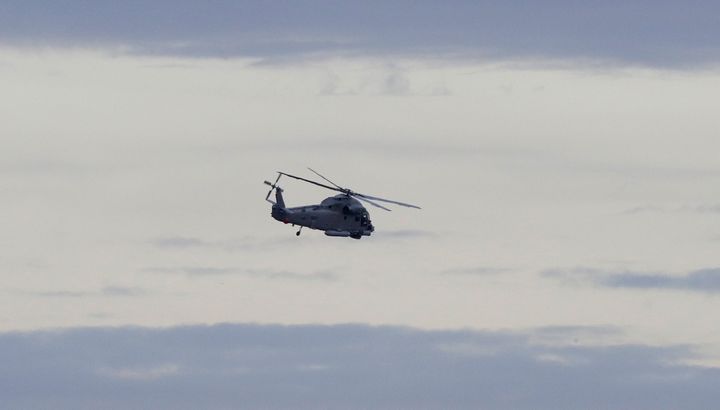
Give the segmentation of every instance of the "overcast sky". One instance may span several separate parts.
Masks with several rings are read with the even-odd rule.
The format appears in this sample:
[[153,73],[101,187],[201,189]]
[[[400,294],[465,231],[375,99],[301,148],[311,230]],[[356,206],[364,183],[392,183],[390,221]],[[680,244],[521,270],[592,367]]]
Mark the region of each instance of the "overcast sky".
[[[15,363],[0,372],[2,394],[19,407],[139,407],[148,402],[164,407],[297,407],[447,408],[706,408],[717,402],[720,331],[713,314],[720,308],[720,145],[716,103],[720,82],[719,10],[715,2],[610,1],[599,4],[572,2],[239,2],[68,2],[1,2],[0,7],[0,326],[0,356]],[[308,165],[356,191],[417,204],[424,209],[370,210],[376,233],[359,241],[296,230],[271,219],[264,181],[280,170],[309,177]],[[331,193],[298,181],[281,179],[288,205],[315,204]],[[89,388],[84,393],[67,384],[64,374],[74,374]]]

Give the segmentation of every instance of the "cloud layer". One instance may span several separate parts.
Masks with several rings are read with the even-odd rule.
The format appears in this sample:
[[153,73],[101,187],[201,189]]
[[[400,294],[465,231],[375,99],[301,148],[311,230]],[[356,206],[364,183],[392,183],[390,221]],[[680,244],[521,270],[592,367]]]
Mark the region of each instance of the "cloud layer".
[[550,270],[543,272],[543,276],[558,278],[567,282],[586,282],[605,287],[614,288],[655,289],[682,290],[696,292],[715,293],[720,291],[720,268],[709,268],[692,271],[682,276],[652,273],[625,272],[609,272],[585,268],[578,268],[566,270]]
[[[228,324],[211,326],[189,326],[170,328],[92,328],[0,334],[0,394],[9,408],[91,408],[102,402],[104,408],[449,408],[551,408],[709,408],[719,399],[720,371],[670,363],[693,356],[686,347],[653,347],[637,345],[606,347],[581,347],[576,338],[596,334],[598,329],[552,328],[526,333],[451,331],[424,331],[408,328],[355,325],[315,326],[289,326]],[[562,345],[532,343],[530,338],[547,336],[568,342]]]
[[561,0],[541,2],[495,2],[491,1],[442,3],[427,1],[370,1],[355,3],[321,0],[267,3],[255,1],[218,1],[210,3],[162,0],[153,2],[72,1],[6,2],[0,15],[0,36],[5,43],[92,47],[113,47],[143,54],[181,55],[199,57],[235,57],[286,58],[294,56],[333,53],[410,55],[428,57],[464,57],[489,59],[569,59],[594,60],[669,67],[716,63],[720,57],[716,16],[720,10],[717,3],[709,1],[674,2],[641,0],[604,2],[593,4]]

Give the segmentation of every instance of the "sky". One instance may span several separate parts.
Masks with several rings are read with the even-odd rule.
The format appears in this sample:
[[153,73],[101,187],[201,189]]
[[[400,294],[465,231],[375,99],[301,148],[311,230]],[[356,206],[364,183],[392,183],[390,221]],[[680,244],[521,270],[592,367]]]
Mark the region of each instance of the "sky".
[[[161,408],[710,408],[719,399],[720,331],[712,314],[720,307],[720,165],[716,97],[720,84],[719,6],[713,2],[617,1],[601,2],[364,2],[304,1],[282,2],[121,2],[68,0],[0,3],[0,350],[2,362],[0,394],[18,408],[140,408],[150,403]],[[307,166],[358,192],[420,205],[422,209],[369,210],[377,232],[358,241],[293,228],[272,220],[263,180],[274,179],[276,170],[312,178]],[[280,179],[289,206],[317,203],[333,193],[294,180]]]

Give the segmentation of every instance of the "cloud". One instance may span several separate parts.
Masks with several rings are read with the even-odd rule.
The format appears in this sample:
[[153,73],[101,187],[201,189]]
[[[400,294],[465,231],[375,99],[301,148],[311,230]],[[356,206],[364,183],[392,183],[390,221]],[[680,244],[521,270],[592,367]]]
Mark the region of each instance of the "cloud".
[[686,205],[670,207],[666,206],[649,205],[634,207],[626,210],[621,213],[625,214],[634,215],[634,214],[653,213],[684,213],[707,214],[720,214],[720,204],[701,204],[697,205]]
[[555,346],[565,346],[581,344],[584,345],[599,345],[612,344],[612,341],[617,339],[623,335],[622,330],[615,326],[549,326],[536,329],[529,335],[529,341],[535,344]]
[[688,346],[651,347],[642,345],[590,346],[538,345],[529,339],[541,329],[524,332],[424,331],[412,328],[362,325],[302,326],[223,324],[157,328],[80,328],[50,331],[0,333],[0,391],[4,406],[12,408],[91,408],[102,402],[104,408],[409,408],[562,409],[631,407],[637,409],[711,408],[717,403],[720,370],[681,364],[680,360],[697,357]]
[[307,280],[311,281],[334,281],[338,280],[338,276],[332,272],[324,271],[320,271],[309,273],[300,273],[282,270],[262,269],[251,269],[231,267],[217,267],[192,266],[188,267],[153,267],[144,269],[145,272],[156,273],[183,274],[196,277],[222,275],[236,275],[256,278],[271,279]]
[[107,286],[102,289],[101,293],[106,296],[140,296],[146,294],[146,292],[144,289],[137,287],[112,286]]
[[658,206],[650,205],[646,205],[644,206],[639,206],[627,209],[622,212],[622,214],[632,215],[645,213],[666,212],[668,211],[666,209]]
[[603,281],[604,285],[609,287],[626,288],[655,289],[674,289],[704,292],[720,292],[720,268],[705,269],[697,270],[680,277],[656,274],[648,274],[626,273],[606,277]]
[[119,368],[99,368],[97,372],[99,376],[107,377],[124,380],[129,380],[144,381],[155,380],[179,374],[179,366],[172,364],[163,364],[149,367]]
[[[432,1],[368,1],[355,3],[321,0],[305,0],[276,4],[252,1],[219,0],[210,4],[186,0],[159,0],[149,4],[137,1],[116,2],[105,0],[90,2],[72,0],[60,3],[46,0],[31,2],[10,1],[0,15],[0,36],[5,44],[77,47],[101,47],[141,54],[226,58],[239,56],[282,61],[303,59],[319,55],[403,55],[436,58],[470,58],[487,60],[546,59],[567,59],[669,67],[693,66],[716,63],[720,58],[720,48],[715,40],[719,31],[715,17],[720,11],[717,2],[700,0],[685,2],[638,0],[613,0],[593,4],[563,0],[540,2],[499,2],[491,1],[440,3]],[[390,89],[403,91],[404,85],[392,79]]]
[[182,249],[189,248],[206,247],[211,246],[211,244],[203,240],[197,238],[176,236],[168,237],[157,238],[151,241],[152,244],[159,248],[165,248],[174,249],[178,248]]
[[74,298],[90,296],[98,294],[96,292],[72,291],[60,290],[62,291],[49,291],[27,292],[21,292],[25,294],[29,294],[34,296],[47,297],[65,297]]
[[[259,143],[253,148],[271,150],[288,154],[328,152],[334,154],[361,153],[380,158],[419,160],[426,161],[429,155],[439,162],[464,160],[489,161],[503,167],[509,167],[514,171],[553,172],[562,173],[620,176],[625,179],[629,177],[666,183],[670,180],[692,180],[720,178],[720,170],[713,166],[678,164],[641,163],[636,161],[632,163],[622,160],[610,158],[603,159],[566,153],[553,149],[547,149],[527,144],[523,146],[513,146],[485,140],[475,140],[471,142],[459,142],[453,138],[419,139],[403,141],[392,135],[375,135],[361,140],[353,141],[351,145],[344,139],[311,137],[284,141],[280,147],[275,143]],[[241,152],[248,149],[244,144],[232,142],[222,145],[224,152]],[[715,209],[713,204],[694,205],[697,210],[706,210]],[[638,213],[644,211],[644,207],[635,207],[620,213]],[[677,207],[688,211],[693,206],[689,205],[684,207]],[[647,207],[650,210],[657,207]]]
[[149,243],[153,246],[159,249],[169,251],[178,250],[182,251],[200,249],[213,250],[229,252],[272,250],[276,249],[278,245],[285,243],[299,243],[295,237],[272,238],[251,236],[213,240],[187,236],[166,236],[150,239]]
[[477,267],[464,267],[448,269],[441,272],[442,274],[449,275],[479,275],[477,276],[492,275],[510,272],[511,270],[506,268],[494,267],[479,266]]
[[407,68],[389,64],[378,73],[370,74],[357,78],[343,78],[333,72],[329,72],[318,91],[318,95],[325,96],[346,96],[369,95],[378,95],[402,97],[412,96],[435,97],[442,97],[452,95],[452,93],[444,81],[426,82],[412,81]]
[[104,296],[113,297],[122,297],[141,296],[145,295],[147,291],[138,287],[112,286],[107,286],[97,290],[87,290],[85,291],[69,290],[37,291],[24,291],[18,292],[26,295],[42,297],[59,298],[78,298]]
[[382,230],[372,234],[377,238],[400,239],[423,238],[432,238],[437,237],[435,233],[430,231],[415,229],[401,229],[397,230]]
[[692,212],[701,213],[705,213],[720,214],[720,204],[713,204],[709,205],[700,205],[692,207],[691,206],[691,210]]
[[577,268],[573,269],[561,270],[556,269],[544,271],[542,276],[560,279],[566,283],[581,284],[589,283],[599,286],[611,288],[652,289],[682,290],[694,292],[713,293],[720,292],[720,268],[709,268],[692,271],[682,276],[656,273],[643,273],[622,271],[618,272],[610,272],[589,268]]
[[401,96],[405,95],[409,95],[411,92],[411,87],[410,82],[406,75],[399,71],[395,70],[387,75],[383,82],[382,89],[383,93],[387,95]]
[[73,161],[45,158],[38,157],[29,158],[15,158],[11,160],[5,161],[0,165],[0,175],[23,176],[27,177],[32,176],[50,176],[57,177],[82,175],[88,172],[100,172],[99,168],[94,167],[90,164],[77,161]]

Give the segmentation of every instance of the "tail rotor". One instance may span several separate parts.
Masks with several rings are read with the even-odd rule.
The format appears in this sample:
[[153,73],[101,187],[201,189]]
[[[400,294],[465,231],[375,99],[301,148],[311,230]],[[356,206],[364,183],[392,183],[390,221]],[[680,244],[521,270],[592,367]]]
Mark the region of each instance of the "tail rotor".
[[270,196],[275,189],[280,190],[278,191],[282,192],[282,188],[278,187],[277,184],[282,175],[281,173],[278,173],[278,175],[275,182],[271,183],[265,179],[264,184],[269,185],[271,188],[268,192],[265,199],[266,201],[271,203],[275,206],[276,202],[269,199]]

